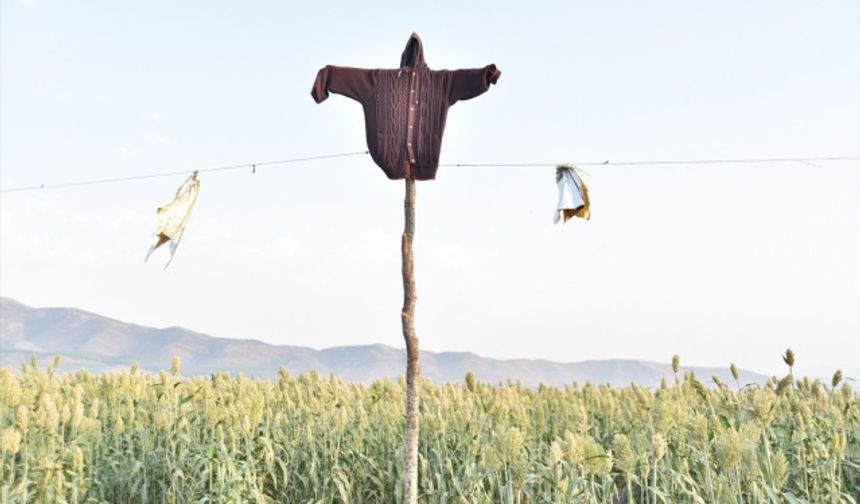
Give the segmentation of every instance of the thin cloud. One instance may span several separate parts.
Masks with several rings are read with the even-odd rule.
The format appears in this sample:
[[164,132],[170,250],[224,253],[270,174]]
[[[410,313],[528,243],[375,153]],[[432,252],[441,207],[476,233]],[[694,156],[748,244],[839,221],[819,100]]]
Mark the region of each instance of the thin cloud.
[[164,116],[164,114],[158,111],[146,111],[141,114],[141,118],[147,122],[153,122],[161,120]]
[[145,135],[144,139],[146,143],[153,145],[160,145],[165,143],[167,139],[164,134],[159,131],[155,131]]
[[13,216],[8,210],[4,208],[0,208],[0,238],[6,240],[7,236],[11,237],[14,231]]

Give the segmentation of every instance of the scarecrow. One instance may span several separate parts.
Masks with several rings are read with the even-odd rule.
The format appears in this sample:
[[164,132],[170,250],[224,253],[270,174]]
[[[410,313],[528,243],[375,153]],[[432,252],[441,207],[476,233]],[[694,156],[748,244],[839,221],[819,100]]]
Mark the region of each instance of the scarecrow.
[[318,72],[311,94],[317,103],[324,101],[333,92],[361,102],[364,110],[367,145],[372,158],[390,180],[405,179],[404,228],[401,243],[404,301],[401,314],[402,328],[407,350],[407,425],[404,488],[404,503],[411,504],[417,503],[417,466],[419,419],[418,381],[420,372],[418,341],[414,327],[415,291],[412,250],[415,222],[415,180],[435,180],[448,108],[459,101],[471,99],[487,91],[491,85],[496,83],[501,73],[494,64],[472,69],[446,70],[430,70],[425,62],[422,42],[417,33],[412,33],[401,56],[399,67],[392,69],[364,69],[328,65]]

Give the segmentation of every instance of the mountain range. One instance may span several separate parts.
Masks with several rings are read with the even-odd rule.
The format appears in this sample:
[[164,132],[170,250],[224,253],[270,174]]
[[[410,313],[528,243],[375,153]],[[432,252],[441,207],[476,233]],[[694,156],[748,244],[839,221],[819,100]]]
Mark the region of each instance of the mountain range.
[[[302,346],[274,345],[255,340],[214,337],[179,327],[155,328],[127,323],[74,308],[32,308],[8,297],[0,297],[0,366],[16,367],[35,356],[44,365],[56,355],[61,355],[61,371],[84,369],[94,372],[124,369],[136,362],[145,370],[154,372],[169,368],[174,355],[182,359],[182,375],[200,375],[223,371],[265,378],[274,377],[282,365],[292,374],[314,371],[325,374],[333,373],[345,381],[368,382],[383,378],[395,378],[404,372],[406,350],[379,344],[334,347],[320,350]],[[615,359],[563,363],[546,360],[518,359],[503,360],[482,357],[469,352],[433,352],[421,351],[421,374],[435,383],[462,382],[467,372],[473,372],[479,380],[492,383],[516,379],[528,386],[569,384],[575,381],[623,386],[635,383],[648,387],[657,387],[663,377],[670,382],[675,378],[670,365],[648,361]],[[714,375],[726,383],[734,383],[728,368],[684,367],[682,371],[693,371],[702,380],[709,383]],[[767,376],[741,369],[741,384],[766,382]]]

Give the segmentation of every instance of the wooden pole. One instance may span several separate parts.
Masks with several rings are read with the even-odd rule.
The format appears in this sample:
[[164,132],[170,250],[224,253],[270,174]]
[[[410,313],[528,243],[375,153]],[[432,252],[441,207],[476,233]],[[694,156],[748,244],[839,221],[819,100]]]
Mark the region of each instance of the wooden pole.
[[412,246],[415,227],[415,180],[407,178],[405,183],[404,220],[404,230],[401,242],[404,301],[401,314],[402,328],[407,350],[407,363],[406,444],[405,449],[404,504],[417,504],[418,482],[419,398],[419,381],[420,371],[418,342],[414,324],[414,313],[416,301]]

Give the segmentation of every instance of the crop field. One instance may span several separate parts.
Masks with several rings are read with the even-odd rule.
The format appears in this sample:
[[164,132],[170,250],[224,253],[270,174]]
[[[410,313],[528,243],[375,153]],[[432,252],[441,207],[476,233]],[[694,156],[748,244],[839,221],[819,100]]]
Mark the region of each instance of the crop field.
[[[787,377],[762,385],[720,384],[679,370],[677,378],[652,391],[635,385],[621,388],[583,384],[532,389],[514,383],[486,384],[467,376],[462,384],[422,384],[419,474],[420,502],[435,503],[662,503],[857,502],[860,491],[860,397],[837,373],[830,383]],[[397,502],[401,501],[405,400],[405,383],[385,380],[366,385],[342,383],[338,378],[310,374],[291,376],[283,368],[277,380],[261,380],[223,374],[182,379],[178,359],[170,372],[143,373],[135,366],[126,371],[94,375],[86,372],[55,374],[56,362],[42,371],[33,364],[18,370],[0,370],[0,501],[50,503],[356,503]]]

